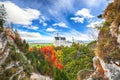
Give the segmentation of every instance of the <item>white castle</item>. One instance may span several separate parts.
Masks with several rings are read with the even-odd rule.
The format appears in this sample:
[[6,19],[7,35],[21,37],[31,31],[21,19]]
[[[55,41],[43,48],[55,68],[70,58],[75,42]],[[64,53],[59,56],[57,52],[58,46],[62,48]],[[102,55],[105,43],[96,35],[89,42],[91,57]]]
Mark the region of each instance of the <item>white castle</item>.
[[54,37],[54,46],[69,46],[67,47],[71,46],[73,42],[67,41],[66,42],[66,37],[61,37],[57,32],[57,36]]
[[54,46],[65,46],[66,42],[66,38],[64,37],[59,36],[58,32],[57,34],[58,35],[54,37]]

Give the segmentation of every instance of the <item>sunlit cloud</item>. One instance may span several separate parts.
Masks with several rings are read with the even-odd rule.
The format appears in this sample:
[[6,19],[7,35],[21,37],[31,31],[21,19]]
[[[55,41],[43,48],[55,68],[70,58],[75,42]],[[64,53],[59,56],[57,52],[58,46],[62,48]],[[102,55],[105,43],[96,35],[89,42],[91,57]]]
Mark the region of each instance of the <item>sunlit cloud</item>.
[[78,10],[74,15],[76,16],[69,18],[72,20],[77,23],[77,22],[80,23],[84,23],[84,19],[89,19],[94,17],[91,13],[90,15],[90,10],[85,8],[80,9],[82,10]]
[[85,8],[81,8],[83,9],[77,11],[75,14],[75,16],[81,16],[85,18],[93,18],[94,17],[91,13],[90,15],[90,10]]
[[71,17],[73,18],[69,18],[77,23],[83,23],[84,22],[84,18],[77,17]]
[[46,31],[49,32],[56,32],[57,30],[51,27],[49,28],[47,28]]
[[57,23],[53,24],[53,26],[57,26],[65,28],[69,28],[68,27],[64,22],[59,22],[61,23]]
[[15,24],[29,25],[32,24],[32,20],[38,19],[40,15],[40,11],[36,10],[37,9],[25,8],[21,8],[15,4],[9,1],[5,2],[0,2],[0,4],[4,4],[6,9],[7,15],[7,17],[8,21],[9,21]]
[[90,24],[87,25],[87,27],[95,29],[95,28],[102,27],[102,22],[103,24],[104,20],[98,20],[100,21],[95,21],[90,23]]
[[24,39],[28,41],[33,41],[46,40],[53,40],[53,36],[49,36],[43,35],[38,32],[32,32],[19,30],[17,31],[19,32],[21,37],[23,38],[21,39]]

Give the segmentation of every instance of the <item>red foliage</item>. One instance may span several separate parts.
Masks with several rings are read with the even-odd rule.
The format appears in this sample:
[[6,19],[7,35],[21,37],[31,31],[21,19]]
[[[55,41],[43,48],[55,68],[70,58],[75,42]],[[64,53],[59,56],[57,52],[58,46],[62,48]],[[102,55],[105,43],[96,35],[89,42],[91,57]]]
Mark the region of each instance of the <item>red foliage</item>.
[[63,69],[63,65],[59,64],[61,63],[56,63],[58,64],[56,65],[58,69],[62,69],[61,70]]
[[47,46],[40,48],[41,52],[45,54],[46,58],[54,65],[59,69],[63,69],[63,67],[60,61],[57,57],[57,55],[55,49],[51,46]]
[[30,47],[29,50],[31,53],[33,51],[33,47]]

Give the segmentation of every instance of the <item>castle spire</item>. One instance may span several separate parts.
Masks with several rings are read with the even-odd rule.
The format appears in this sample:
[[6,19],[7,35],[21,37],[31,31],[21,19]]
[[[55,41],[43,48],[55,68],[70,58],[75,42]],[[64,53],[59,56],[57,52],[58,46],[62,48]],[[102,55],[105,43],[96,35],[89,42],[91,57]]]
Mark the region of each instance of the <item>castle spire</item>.
[[59,34],[57,31],[57,36],[58,38]]

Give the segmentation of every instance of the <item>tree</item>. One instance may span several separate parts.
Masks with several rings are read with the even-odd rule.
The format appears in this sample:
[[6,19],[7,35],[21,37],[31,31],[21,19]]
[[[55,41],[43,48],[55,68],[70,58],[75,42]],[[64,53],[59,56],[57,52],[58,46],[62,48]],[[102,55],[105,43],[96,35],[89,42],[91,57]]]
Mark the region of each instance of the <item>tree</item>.
[[59,59],[57,53],[54,48],[55,47],[50,46],[46,46],[44,47],[43,47],[40,49],[43,54],[45,54],[46,59],[48,59],[48,61],[49,61],[59,69],[63,69],[63,65],[61,64],[60,57]]
[[3,25],[5,21],[6,13],[5,9],[3,4],[1,5],[0,6],[0,31],[3,31]]
[[54,70],[54,80],[69,80],[65,72],[56,68]]
[[80,70],[87,69],[92,69],[92,59],[94,55],[91,50],[89,50],[87,45],[81,45],[83,44],[79,45],[74,44],[72,47],[67,47],[62,49],[63,53],[63,63],[64,67],[63,71],[65,72],[69,79],[70,80],[76,80],[78,71]]

